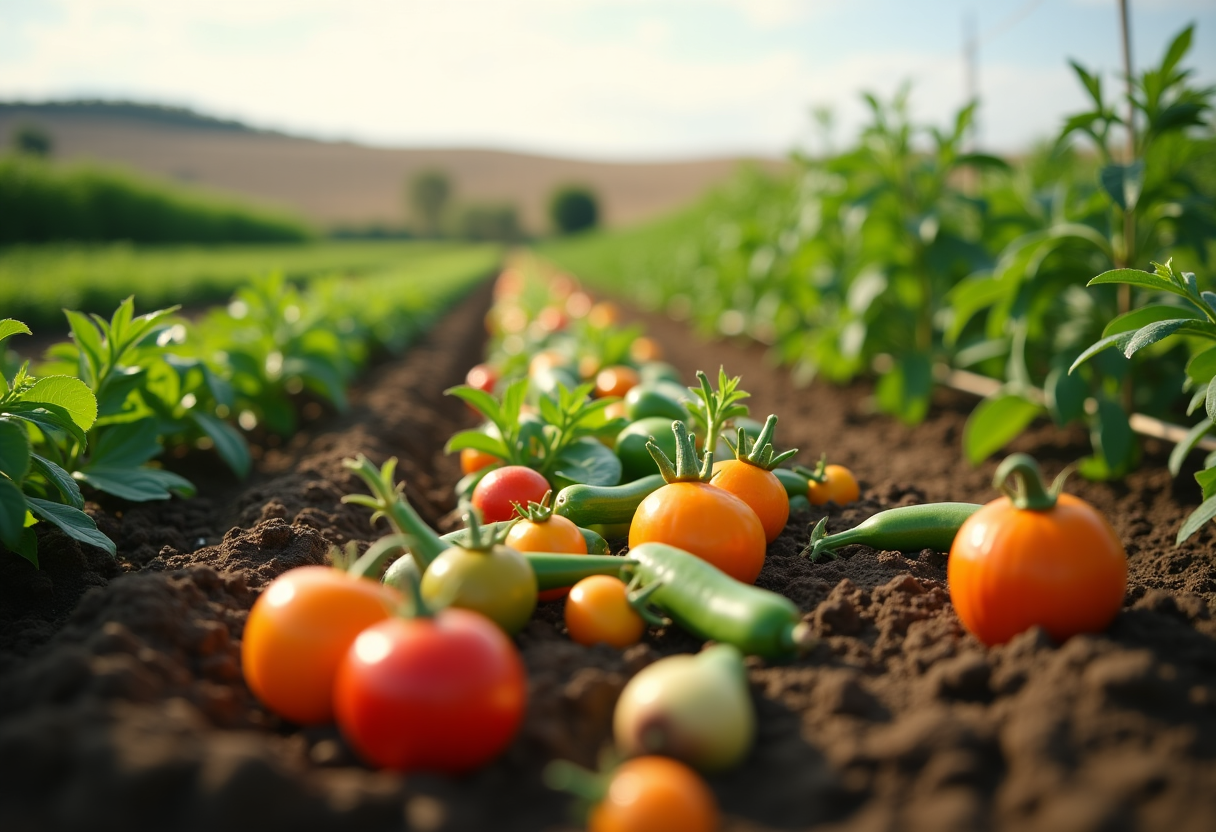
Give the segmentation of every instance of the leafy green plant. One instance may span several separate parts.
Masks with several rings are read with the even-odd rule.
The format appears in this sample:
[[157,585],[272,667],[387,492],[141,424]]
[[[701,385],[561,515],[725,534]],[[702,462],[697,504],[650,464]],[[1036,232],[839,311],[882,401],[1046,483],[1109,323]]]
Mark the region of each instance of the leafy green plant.
[[598,437],[615,436],[628,423],[624,418],[607,419],[603,410],[616,399],[611,398],[589,399],[593,384],[584,384],[571,389],[558,383],[554,395],[543,395],[538,398],[538,412],[535,418],[521,418],[522,407],[527,396],[529,383],[527,379],[517,379],[507,386],[500,399],[489,393],[464,385],[452,388],[445,392],[466,402],[488,421],[495,431],[467,430],[456,433],[445,446],[446,453],[472,448],[498,458],[508,465],[521,465],[533,468],[559,487],[573,483],[614,486],[621,477],[621,463],[614,453],[599,441]]
[[[1148,305],[1114,319],[1106,327],[1101,338],[1081,353],[1070,368],[1070,372],[1112,347],[1128,358],[1172,336],[1185,339],[1189,347],[1184,389],[1192,393],[1188,414],[1203,407],[1206,414],[1174,448],[1168,463],[1170,472],[1177,476],[1186,457],[1216,423],[1216,307],[1216,293],[1200,290],[1194,274],[1189,272],[1177,273],[1168,260],[1164,265],[1154,263],[1154,273],[1127,268],[1107,271],[1090,280],[1088,285],[1124,285],[1138,288],[1158,297],[1164,295],[1180,298],[1186,305],[1167,303]],[[1195,475],[1203,491],[1204,502],[1186,519],[1177,536],[1177,543],[1183,542],[1216,516],[1216,451],[1206,457],[1204,470]]]
[[[1073,68],[1092,101],[1092,108],[1069,118],[1057,142],[1062,146],[1076,133],[1088,138],[1100,164],[1092,181],[1057,185],[1043,200],[1050,207],[1040,227],[1008,243],[991,271],[977,272],[951,291],[953,319],[946,337],[964,353],[1005,357],[1003,389],[977,406],[963,434],[965,454],[975,463],[993,453],[1045,413],[1061,425],[1080,420],[1089,424],[1095,452],[1080,463],[1081,472],[1091,478],[1119,477],[1136,467],[1140,453],[1128,419],[1133,410],[1160,416],[1168,414],[1184,372],[1179,352],[1158,348],[1138,352],[1135,364],[1100,355],[1075,373],[1068,366],[1102,332],[1104,322],[1133,312],[1131,292],[1107,288],[1086,294],[1080,287],[1082,277],[1181,254],[1198,263],[1206,263],[1208,242],[1216,235],[1216,203],[1198,168],[1216,149],[1212,137],[1194,134],[1211,110],[1212,90],[1190,86],[1190,71],[1179,67],[1192,42],[1191,26],[1174,38],[1158,66],[1136,77],[1130,98],[1124,101],[1136,115],[1131,158],[1121,157],[1114,142],[1129,126],[1104,96],[1100,78],[1073,62]],[[971,319],[985,310],[982,328]]]
[[[97,417],[97,401],[87,386],[78,379],[58,374],[36,378],[28,372],[28,365],[23,365],[11,379],[0,377],[0,542],[38,566],[37,540],[33,527],[38,522],[49,522],[74,539],[116,554],[116,545],[98,530],[94,521],[83,511],[84,499],[76,482],[68,472],[51,457],[64,458],[72,447],[85,447],[87,432]],[[10,319],[0,320],[0,345],[12,335],[31,333],[24,323]]]

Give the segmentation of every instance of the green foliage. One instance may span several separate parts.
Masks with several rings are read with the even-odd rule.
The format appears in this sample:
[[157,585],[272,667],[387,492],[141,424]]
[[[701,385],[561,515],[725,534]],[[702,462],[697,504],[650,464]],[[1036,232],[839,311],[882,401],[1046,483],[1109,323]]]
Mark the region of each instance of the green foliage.
[[564,185],[555,191],[549,200],[549,215],[553,226],[559,234],[569,234],[591,229],[597,226],[599,219],[599,210],[598,201],[593,190],[588,187],[579,185]]
[[51,155],[53,147],[53,141],[49,132],[37,124],[27,123],[19,126],[14,132],[12,138],[14,150],[19,154],[41,158],[45,158]]
[[416,174],[410,179],[407,190],[408,202],[411,212],[419,227],[420,233],[427,236],[438,236],[443,228],[443,221],[452,193],[451,181],[447,173],[441,170],[425,170]]
[[459,238],[479,242],[499,242],[508,243],[520,241],[524,237],[519,221],[517,208],[513,204],[475,203],[460,206],[455,220],[454,233]]
[[60,168],[28,155],[0,159],[0,215],[6,218],[0,229],[0,244],[75,241],[127,240],[139,243],[207,242],[302,241],[313,235],[303,222],[280,212],[250,206],[153,182],[126,172],[87,166]]
[[[24,365],[11,379],[0,377],[0,543],[38,566],[37,540],[33,527],[38,522],[50,522],[72,538],[116,554],[115,544],[97,530],[95,522],[83,511],[84,499],[72,476],[55,461],[86,445],[86,432],[97,418],[97,402],[86,384],[69,376],[34,377]],[[9,318],[0,322],[0,344],[13,335],[31,333],[23,323]]]

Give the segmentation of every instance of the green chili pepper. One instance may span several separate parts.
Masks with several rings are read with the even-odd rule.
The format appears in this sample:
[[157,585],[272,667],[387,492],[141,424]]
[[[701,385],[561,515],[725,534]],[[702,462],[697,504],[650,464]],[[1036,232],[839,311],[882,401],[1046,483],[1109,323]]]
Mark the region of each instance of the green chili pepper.
[[960,526],[982,506],[978,504],[961,502],[940,503],[900,507],[879,512],[855,527],[832,535],[826,534],[826,516],[817,523],[802,554],[816,561],[825,553],[835,557],[835,550],[846,545],[863,544],[879,550],[918,551],[927,548],[937,551],[948,551]]
[[595,486],[583,484],[569,485],[559,491],[554,502],[554,513],[568,518],[581,527],[597,524],[606,525],[630,522],[639,504],[651,493],[666,483],[660,474],[654,474],[629,483],[613,486]]
[[815,641],[796,604],[781,595],[735,580],[706,561],[676,547],[651,542],[632,548],[627,557],[637,562],[622,574],[632,574],[633,594],[642,596],[684,629],[701,638],[732,644],[744,653],[774,660],[790,660],[814,645]]

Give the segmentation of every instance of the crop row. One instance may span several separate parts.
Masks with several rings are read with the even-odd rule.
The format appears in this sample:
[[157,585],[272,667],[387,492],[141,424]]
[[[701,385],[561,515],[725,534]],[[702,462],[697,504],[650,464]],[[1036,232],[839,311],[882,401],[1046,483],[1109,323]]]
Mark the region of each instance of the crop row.
[[[82,486],[126,500],[145,501],[192,494],[195,488],[185,477],[165,469],[157,460],[167,448],[212,448],[237,476],[244,477],[252,465],[247,435],[252,431],[288,436],[295,430],[301,405],[321,400],[340,410],[346,407],[346,387],[375,352],[401,353],[446,308],[494,268],[499,252],[487,248],[453,252],[359,280],[338,276],[312,281],[302,290],[275,273],[257,278],[236,293],[229,304],[192,321],[175,316],[176,306],[136,316],[134,298],[123,300],[110,318],[66,311],[72,340],[52,346],[36,372],[5,355],[0,398],[0,542],[37,564],[37,524],[51,523],[78,540],[115,552],[115,548],[85,512]],[[31,332],[23,322],[0,320],[0,346],[12,336]]]
[[[719,336],[749,336],[768,344],[802,382],[818,376],[839,384],[868,373],[876,374],[875,405],[911,423],[924,419],[934,385],[979,373],[985,397],[975,408],[963,433],[964,454],[976,463],[1000,450],[1039,417],[1088,427],[1094,452],[1078,463],[1083,475],[1096,479],[1120,477],[1137,467],[1141,454],[1132,429],[1149,418],[1183,421],[1205,401],[1211,375],[1201,354],[1211,346],[1211,333],[1196,325],[1163,322],[1206,317],[1201,288],[1210,283],[1216,233],[1216,138],[1212,135],[1212,89],[1197,87],[1182,64],[1192,42],[1190,27],[1173,40],[1159,64],[1134,77],[1128,95],[1107,96],[1099,77],[1073,64],[1091,105],[1068,119],[1055,141],[1015,163],[965,150],[975,104],[963,108],[948,131],[916,125],[908,115],[906,89],[889,102],[866,96],[872,119],[856,146],[834,155],[796,157],[797,175],[776,181],[753,173],[691,212],[633,234],[554,243],[542,252],[608,292],[622,292]],[[1177,474],[1187,452],[1211,429],[1216,400],[1189,432],[1164,431],[1180,444],[1170,467]],[[1207,458],[1203,486],[1207,498],[1216,457]]]

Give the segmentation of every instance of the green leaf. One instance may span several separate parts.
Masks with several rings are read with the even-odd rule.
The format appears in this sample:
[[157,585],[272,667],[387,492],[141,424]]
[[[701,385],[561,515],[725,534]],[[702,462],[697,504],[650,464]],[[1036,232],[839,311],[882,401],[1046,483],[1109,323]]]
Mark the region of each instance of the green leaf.
[[453,453],[470,448],[492,455],[506,461],[510,458],[510,454],[502,440],[478,430],[465,430],[457,433],[450,438],[444,448],[444,453]]
[[1056,366],[1049,373],[1045,381],[1044,390],[1047,408],[1055,423],[1061,427],[1084,416],[1084,404],[1086,396],[1086,386],[1081,376],[1072,374],[1063,366]]
[[64,498],[61,502],[79,509],[84,509],[84,500],[78,484],[69,473],[57,464],[35,453],[31,459],[34,468],[50,483],[56,487]]
[[1164,75],[1170,75],[1191,46],[1194,25],[1192,24],[1183,29],[1170,44],[1159,69],[1160,73]]
[[1135,438],[1127,414],[1118,403],[1105,399],[1099,399],[1095,423],[1092,428],[1092,440],[1095,447],[1111,471],[1118,476],[1130,469],[1136,450]]
[[1129,165],[1110,164],[1102,168],[1100,175],[1100,180],[1105,190],[1122,210],[1135,209],[1142,188],[1144,175],[1144,164],[1142,160],[1138,160]]
[[11,549],[16,550],[21,541],[27,509],[26,497],[18,486],[11,480],[5,477],[0,477],[0,540]]
[[1212,418],[1205,418],[1190,429],[1184,438],[1177,443],[1171,452],[1168,463],[1168,468],[1171,474],[1176,477],[1179,473],[1182,465],[1188,455],[1213,425]]
[[168,471],[146,467],[128,468],[91,466],[75,473],[78,479],[96,489],[130,501],[139,502],[168,499],[175,493],[186,497],[193,496],[196,490],[192,483],[180,476]]
[[1075,72],[1090,95],[1098,109],[1102,109],[1101,82],[1100,78],[1091,74],[1075,61],[1071,60],[1069,62]]
[[101,336],[92,320],[87,316],[79,312],[68,310],[64,310],[73,338],[77,347],[85,357],[90,379],[95,385],[99,379],[108,359],[107,351],[103,344]]
[[575,483],[609,486],[619,483],[622,473],[621,462],[615,454],[600,442],[589,438],[583,438],[566,447],[557,457],[552,467],[554,484],[559,487]]
[[1205,395],[1205,409],[1209,417],[1216,421],[1216,383],[1209,383]]
[[969,416],[964,427],[963,444],[966,457],[972,465],[977,465],[1022,433],[1043,410],[1040,406],[1018,395],[1005,393],[981,402]]
[[0,342],[16,334],[33,334],[25,323],[11,318],[0,320]]
[[1216,325],[1206,321],[1199,321],[1190,317],[1156,322],[1143,327],[1135,333],[1123,348],[1124,355],[1129,358],[1139,350],[1158,342],[1173,334],[1191,334],[1216,340]]
[[1186,366],[1186,373],[1191,382],[1197,385],[1208,383],[1216,374],[1216,347],[1212,347],[1191,357]]
[[1196,480],[1201,486],[1204,500],[1216,495],[1216,467],[1209,466],[1194,475]]
[[105,380],[99,392],[98,403],[98,417],[102,418],[122,413],[126,408],[126,404],[132,392],[140,388],[147,380],[148,376],[146,368],[139,368],[132,372],[123,372],[110,374]]
[[1202,316],[1198,311],[1182,307],[1166,305],[1149,305],[1117,316],[1108,323],[1102,333],[1103,337],[1118,333],[1134,331],[1151,324],[1166,320],[1173,320],[1181,318],[1189,318],[1202,321]]
[[30,510],[34,515],[55,525],[75,540],[106,550],[112,556],[116,556],[116,546],[112,541],[98,530],[93,519],[79,509],[37,498],[29,497],[27,501]]
[[160,432],[155,419],[143,419],[133,422],[103,426],[97,430],[95,442],[90,453],[88,467],[136,468],[159,454],[162,448],[158,440]]
[[1072,373],[1076,368],[1093,356],[1112,346],[1116,346],[1122,351],[1131,340],[1134,333],[1128,332],[1114,334],[1103,338],[1086,348],[1070,366],[1068,372]]
[[94,394],[84,382],[74,377],[58,375],[40,378],[26,391],[19,396],[19,401],[52,404],[62,408],[79,428],[86,431],[92,426],[97,416],[97,403]]
[[217,452],[230,469],[240,478],[245,478],[250,473],[252,461],[246,441],[239,431],[227,423],[210,414],[192,411],[187,411],[186,418],[194,423],[207,436],[211,439]]
[[48,403],[16,401],[7,403],[3,407],[4,412],[34,424],[44,433],[66,432],[82,446],[86,445],[86,434],[72,419],[71,415],[62,407]]
[[0,419],[0,472],[18,483],[22,481],[29,469],[31,452],[29,437],[20,425],[8,419]]
[[468,404],[486,419],[498,425],[501,420],[501,411],[498,401],[489,393],[470,386],[462,385],[444,391],[446,395],[455,396]]
[[1183,543],[1216,516],[1216,495],[1205,500],[1185,521],[1177,534],[1176,545]]
[[932,377],[929,356],[919,353],[909,353],[899,357],[894,368],[880,379],[876,389],[876,396],[879,407],[885,412],[895,415],[907,424],[916,424],[923,420],[928,411],[929,399],[932,388]]
[[962,154],[955,158],[954,166],[970,165],[982,168],[989,169],[1006,171],[1011,170],[1010,165],[1005,160],[993,155],[980,153],[968,153]]
[[1134,269],[1125,268],[1110,270],[1102,273],[1089,280],[1086,285],[1090,286],[1108,284],[1127,284],[1155,291],[1166,291],[1186,298],[1186,292],[1172,282],[1156,274]]

